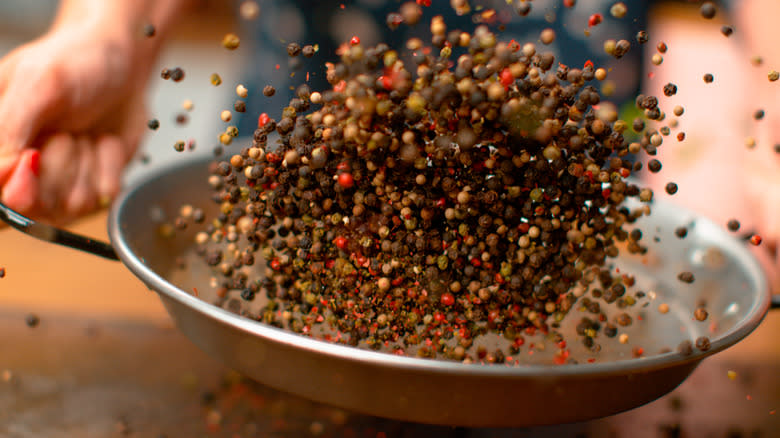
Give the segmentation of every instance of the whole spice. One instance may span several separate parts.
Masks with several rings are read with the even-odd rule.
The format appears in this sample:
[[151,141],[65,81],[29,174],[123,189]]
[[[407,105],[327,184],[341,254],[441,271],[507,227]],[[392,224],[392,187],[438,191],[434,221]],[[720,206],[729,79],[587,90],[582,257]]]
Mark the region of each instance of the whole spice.
[[223,47],[229,50],[234,50],[238,48],[240,44],[240,39],[237,35],[232,33],[228,33],[223,37],[222,44]]
[[714,4],[709,1],[705,1],[700,7],[700,13],[703,18],[707,19],[711,19],[715,17],[717,10]]
[[40,318],[35,314],[28,314],[25,319],[25,322],[28,327],[33,328],[37,327],[38,326],[40,322]]
[[[663,135],[636,125],[643,141],[634,148],[623,135],[628,123],[595,111],[601,99],[591,80],[606,80],[606,70],[592,65],[566,69],[539,45],[499,41],[487,26],[478,26],[473,34],[461,32],[452,36],[466,52],[455,60],[440,50],[428,50],[418,37],[407,42],[417,54],[413,69],[389,46],[364,47],[357,36],[342,46],[341,62],[325,66],[330,88],[314,92],[303,84],[277,120],[261,113],[251,146],[212,166],[209,181],[220,212],[196,238],[198,252],[214,271],[214,283],[223,297],[235,292],[245,301],[264,295],[274,310],[256,316],[264,321],[282,319],[293,331],[312,335],[314,324],[327,324],[340,333],[339,342],[377,347],[387,345],[401,352],[413,345],[420,356],[503,362],[505,351],[472,355],[440,341],[455,338],[461,350],[470,347],[477,335],[491,331],[509,335],[539,331],[556,336],[559,323],[577,301],[576,288],[602,282],[601,300],[625,308],[637,302],[627,291],[632,281],[612,277],[608,262],[619,254],[616,240],[630,240],[627,252],[642,253],[641,232],[628,228],[643,212],[631,212],[621,204],[629,196],[649,204],[654,194],[625,181],[638,167],[642,151],[661,146]],[[603,325],[590,320],[582,323],[583,342],[596,352],[600,347],[594,340]],[[441,17],[431,21],[432,47],[442,47],[448,34]],[[397,15],[410,25],[423,13],[415,2],[406,2]],[[657,97],[645,95],[638,104],[656,119],[662,118]],[[634,321],[625,311],[604,329],[608,337]],[[612,56],[622,57],[631,45],[620,39],[611,49]],[[583,307],[591,314],[605,318],[595,297]],[[230,126],[219,138],[227,146],[238,133]],[[290,57],[306,51],[295,42],[287,45]],[[661,162],[652,158],[646,167],[655,173],[661,169]],[[552,42],[555,34],[540,35],[541,42]],[[591,18],[593,27],[601,21],[600,15]],[[273,94],[273,87],[266,86],[262,94]]]

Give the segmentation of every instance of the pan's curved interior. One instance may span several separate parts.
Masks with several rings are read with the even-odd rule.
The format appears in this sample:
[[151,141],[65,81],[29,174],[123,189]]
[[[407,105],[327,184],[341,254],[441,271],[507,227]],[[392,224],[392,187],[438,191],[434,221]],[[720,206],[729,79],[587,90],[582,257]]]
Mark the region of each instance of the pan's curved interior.
[[[613,339],[602,343],[602,350],[596,355],[575,340],[576,309],[564,322],[561,332],[570,334],[571,356],[595,361],[578,365],[548,366],[551,352],[523,355],[520,367],[473,365],[396,356],[319,341],[277,329],[217,307],[201,299],[209,289],[210,272],[190,257],[195,229],[177,232],[176,238],[164,237],[159,228],[175,218],[180,205],[189,204],[215,211],[208,198],[207,158],[163,168],[124,193],[113,207],[108,227],[111,240],[124,263],[160,297],[180,329],[199,347],[239,371],[265,384],[319,401],[370,414],[419,422],[472,426],[523,426],[576,421],[620,412],[653,400],[676,387],[706,355],[725,349],[748,334],[759,324],[770,305],[766,282],[756,262],[742,244],[719,227],[670,205],[654,204],[653,214],[639,225],[650,250],[646,256],[619,258],[616,268],[637,277],[637,289],[645,292],[644,306],[634,310],[635,323],[622,330],[631,341],[624,345]],[[708,335],[712,348],[685,356],[674,350],[680,341]],[[693,320],[692,312],[703,305],[711,315],[704,323]],[[697,280],[691,284],[680,283],[676,275],[683,271],[691,271]],[[686,239],[678,239],[673,232],[679,225],[689,228]],[[642,347],[643,358],[632,358],[632,347]],[[656,310],[660,303],[668,303],[670,311],[664,315]],[[607,310],[613,316],[619,309]]]

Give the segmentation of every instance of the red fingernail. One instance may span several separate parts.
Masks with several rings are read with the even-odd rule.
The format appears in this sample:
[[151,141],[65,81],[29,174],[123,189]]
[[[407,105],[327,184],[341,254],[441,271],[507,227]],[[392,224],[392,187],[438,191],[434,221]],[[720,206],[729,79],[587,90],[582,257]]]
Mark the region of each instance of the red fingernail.
[[30,158],[29,163],[30,169],[35,176],[38,177],[40,172],[40,153],[37,149],[30,152]]

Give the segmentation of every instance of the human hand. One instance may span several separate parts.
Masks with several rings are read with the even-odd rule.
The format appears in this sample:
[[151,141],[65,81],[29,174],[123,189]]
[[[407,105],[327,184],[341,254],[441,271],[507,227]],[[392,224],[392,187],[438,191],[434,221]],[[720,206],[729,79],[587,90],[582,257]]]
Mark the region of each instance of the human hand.
[[139,65],[131,56],[133,42],[116,35],[101,22],[85,26],[81,22],[62,23],[40,39],[19,48],[0,61],[0,200],[20,212],[60,223],[97,209],[100,199],[108,199],[117,193],[122,168],[131,157],[140,139],[144,116],[141,92],[147,75],[148,66]]
[[[0,201],[21,213],[53,223],[61,223],[91,212],[117,193],[122,169],[132,156],[141,138],[145,119],[143,91],[162,41],[176,20],[187,12],[193,2],[186,0],[61,0],[60,11],[50,31],[39,39],[19,48],[0,60]],[[140,30],[147,22],[156,26],[156,37],[146,39]]]

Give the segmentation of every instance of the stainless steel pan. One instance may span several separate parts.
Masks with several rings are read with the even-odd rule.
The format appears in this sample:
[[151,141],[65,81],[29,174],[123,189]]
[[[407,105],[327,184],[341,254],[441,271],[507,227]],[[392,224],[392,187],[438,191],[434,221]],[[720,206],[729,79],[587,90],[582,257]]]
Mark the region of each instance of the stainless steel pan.
[[[159,169],[122,194],[112,208],[108,226],[111,243],[121,261],[152,290],[156,291],[179,329],[204,351],[240,372],[264,384],[314,400],[368,414],[415,422],[467,426],[525,426],[572,422],[610,415],[648,403],[677,387],[703,359],[733,345],[755,329],[770,307],[771,297],[762,270],[741,241],[718,226],[670,204],[654,203],[653,214],[639,224],[651,247],[647,257],[618,259],[619,269],[637,275],[639,287],[655,298],[637,312],[641,319],[626,330],[631,342],[623,346],[614,339],[603,342],[603,349],[596,356],[575,340],[574,327],[578,318],[574,308],[561,329],[569,341],[573,357],[581,358],[581,364],[549,365],[550,351],[521,352],[521,366],[468,364],[403,357],[319,341],[244,318],[193,296],[193,288],[206,288],[209,270],[193,262],[182,272],[176,262],[190,250],[194,230],[178,234],[174,239],[163,237],[157,228],[173,218],[184,203],[214,211],[207,197],[207,160],[202,159]],[[114,254],[107,245],[59,230],[52,231],[1,208],[0,217],[39,237],[112,258]],[[675,350],[679,342],[709,336],[712,348],[686,355]],[[705,303],[711,317],[704,323],[692,320],[693,309]],[[689,285],[679,282],[676,275],[684,269],[693,272],[698,280]],[[672,231],[683,224],[690,229],[685,239],[676,238]],[[665,315],[655,310],[664,301],[672,309]],[[642,358],[632,357],[632,346],[645,349]]]

